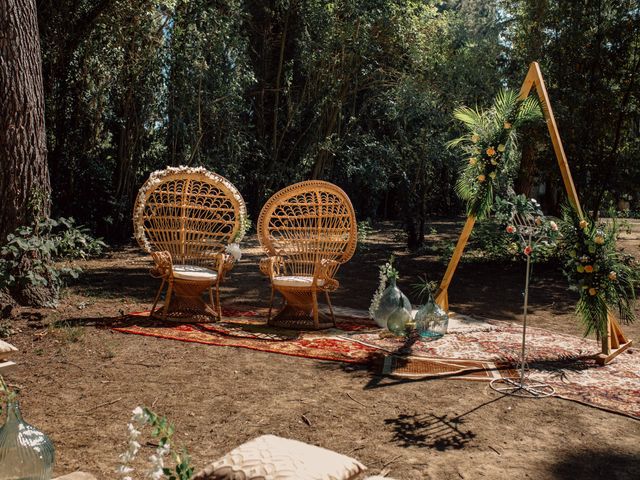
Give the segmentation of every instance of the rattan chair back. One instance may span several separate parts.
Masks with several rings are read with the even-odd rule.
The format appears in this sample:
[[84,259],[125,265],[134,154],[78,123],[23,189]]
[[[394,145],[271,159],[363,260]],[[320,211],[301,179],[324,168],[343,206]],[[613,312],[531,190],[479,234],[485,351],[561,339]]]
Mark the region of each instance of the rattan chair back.
[[202,168],[183,168],[169,168],[154,173],[140,189],[134,210],[134,234],[140,246],[148,252],[167,251],[171,253],[174,264],[199,265],[211,266],[212,255],[224,251],[227,245],[238,239],[246,212],[244,200],[233,184],[223,177]]
[[341,264],[349,260],[355,252],[357,241],[357,229],[355,213],[350,200],[342,189],[328,182],[322,181],[306,181],[289,186],[273,195],[263,207],[258,220],[258,230],[259,242],[267,255],[283,257],[288,275],[312,276],[319,261],[324,260],[334,260]]

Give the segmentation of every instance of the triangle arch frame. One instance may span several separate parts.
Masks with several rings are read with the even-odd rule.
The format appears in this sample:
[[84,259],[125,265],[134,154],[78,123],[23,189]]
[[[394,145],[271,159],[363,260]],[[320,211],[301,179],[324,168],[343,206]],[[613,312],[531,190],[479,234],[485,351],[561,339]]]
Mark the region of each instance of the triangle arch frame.
[[[537,62],[532,62],[520,90],[519,98],[524,99],[528,97],[534,87],[538,95],[551,139],[553,147],[569,202],[582,219],[584,216],[560,136],[540,67]],[[445,311],[449,311],[448,290],[471,233],[475,224],[476,219],[475,215],[469,215],[466,221],[437,292],[435,300]],[[614,314],[609,310],[608,318],[607,335],[601,339],[601,352],[595,357],[599,364],[609,363],[612,359],[632,345],[632,340],[626,338]]]

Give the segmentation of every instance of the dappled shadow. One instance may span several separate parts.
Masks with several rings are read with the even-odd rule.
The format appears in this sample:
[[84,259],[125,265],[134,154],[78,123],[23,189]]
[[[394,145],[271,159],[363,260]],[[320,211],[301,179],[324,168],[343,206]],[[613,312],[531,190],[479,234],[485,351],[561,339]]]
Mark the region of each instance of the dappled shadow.
[[421,415],[416,414],[410,415],[402,414],[395,418],[385,420],[385,424],[391,425],[394,433],[393,439],[400,447],[421,447],[434,448],[439,451],[463,449],[468,444],[477,436],[474,432],[467,428],[465,424],[465,417],[483,408],[504,398],[503,395],[480,404],[462,414],[453,416],[449,415],[436,415],[432,413]]
[[580,450],[582,451],[573,451],[568,454],[552,467],[551,471],[554,478],[559,480],[590,479],[596,479],[637,480],[640,476],[640,454],[627,454],[609,451]]
[[434,448],[439,451],[454,450],[462,449],[476,437],[475,433],[465,428],[465,420],[459,416],[451,417],[447,415],[437,415],[431,413],[423,415],[413,415],[401,414],[396,418],[384,420],[385,424],[391,425],[393,432],[393,441],[402,447]]

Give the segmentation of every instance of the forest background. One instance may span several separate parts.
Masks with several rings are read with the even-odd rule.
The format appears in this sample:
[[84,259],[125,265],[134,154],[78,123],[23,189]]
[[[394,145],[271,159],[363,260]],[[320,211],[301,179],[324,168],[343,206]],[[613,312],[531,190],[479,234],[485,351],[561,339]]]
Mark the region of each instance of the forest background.
[[[464,207],[453,191],[460,162],[459,153],[445,145],[460,132],[451,115],[459,105],[486,107],[501,87],[519,88],[531,60],[540,62],[580,197],[588,210],[597,211],[626,202],[636,210],[640,193],[640,11],[635,1],[473,0],[424,1],[410,0],[280,0],[276,1],[240,0],[41,0],[36,2],[42,59],[48,168],[50,177],[52,217],[71,216],[114,245],[131,239],[131,213],[136,191],[152,171],[170,165],[202,165],[227,177],[241,190],[253,219],[268,197],[283,186],[312,177],[333,181],[348,191],[360,220],[394,219],[403,222],[409,249],[421,248],[431,217],[462,214]],[[523,131],[521,167],[515,190],[540,199],[548,212],[557,213],[565,195],[544,123]]]

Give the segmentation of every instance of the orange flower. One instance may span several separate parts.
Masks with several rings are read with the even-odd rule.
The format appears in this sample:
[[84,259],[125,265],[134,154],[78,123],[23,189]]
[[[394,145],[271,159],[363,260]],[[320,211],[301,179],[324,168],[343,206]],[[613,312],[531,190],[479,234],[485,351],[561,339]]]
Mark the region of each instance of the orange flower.
[[597,294],[597,290],[595,288],[591,287],[588,291],[589,295],[594,296]]
[[485,175],[484,174],[480,174],[477,178],[479,182],[483,183],[486,179]]
[[486,152],[488,156],[494,156],[496,154],[496,150],[492,147],[488,147],[490,148],[487,148]]
[[505,122],[504,125],[504,129],[508,129],[507,130],[511,128],[512,127],[511,123],[507,122]]
[[584,268],[584,271],[587,273],[592,273],[594,271],[594,267],[590,265],[586,265]]
[[580,228],[583,229],[587,228],[588,224],[586,220],[581,220],[579,224]]
[[473,134],[471,138],[471,140],[473,143],[477,143],[480,139],[480,136],[477,134]]
[[596,237],[595,235],[594,241],[597,245],[601,245],[605,243],[605,240],[603,236],[597,235]]
[[611,281],[615,281],[617,278],[617,273],[615,271],[611,271],[608,275],[608,277]]

